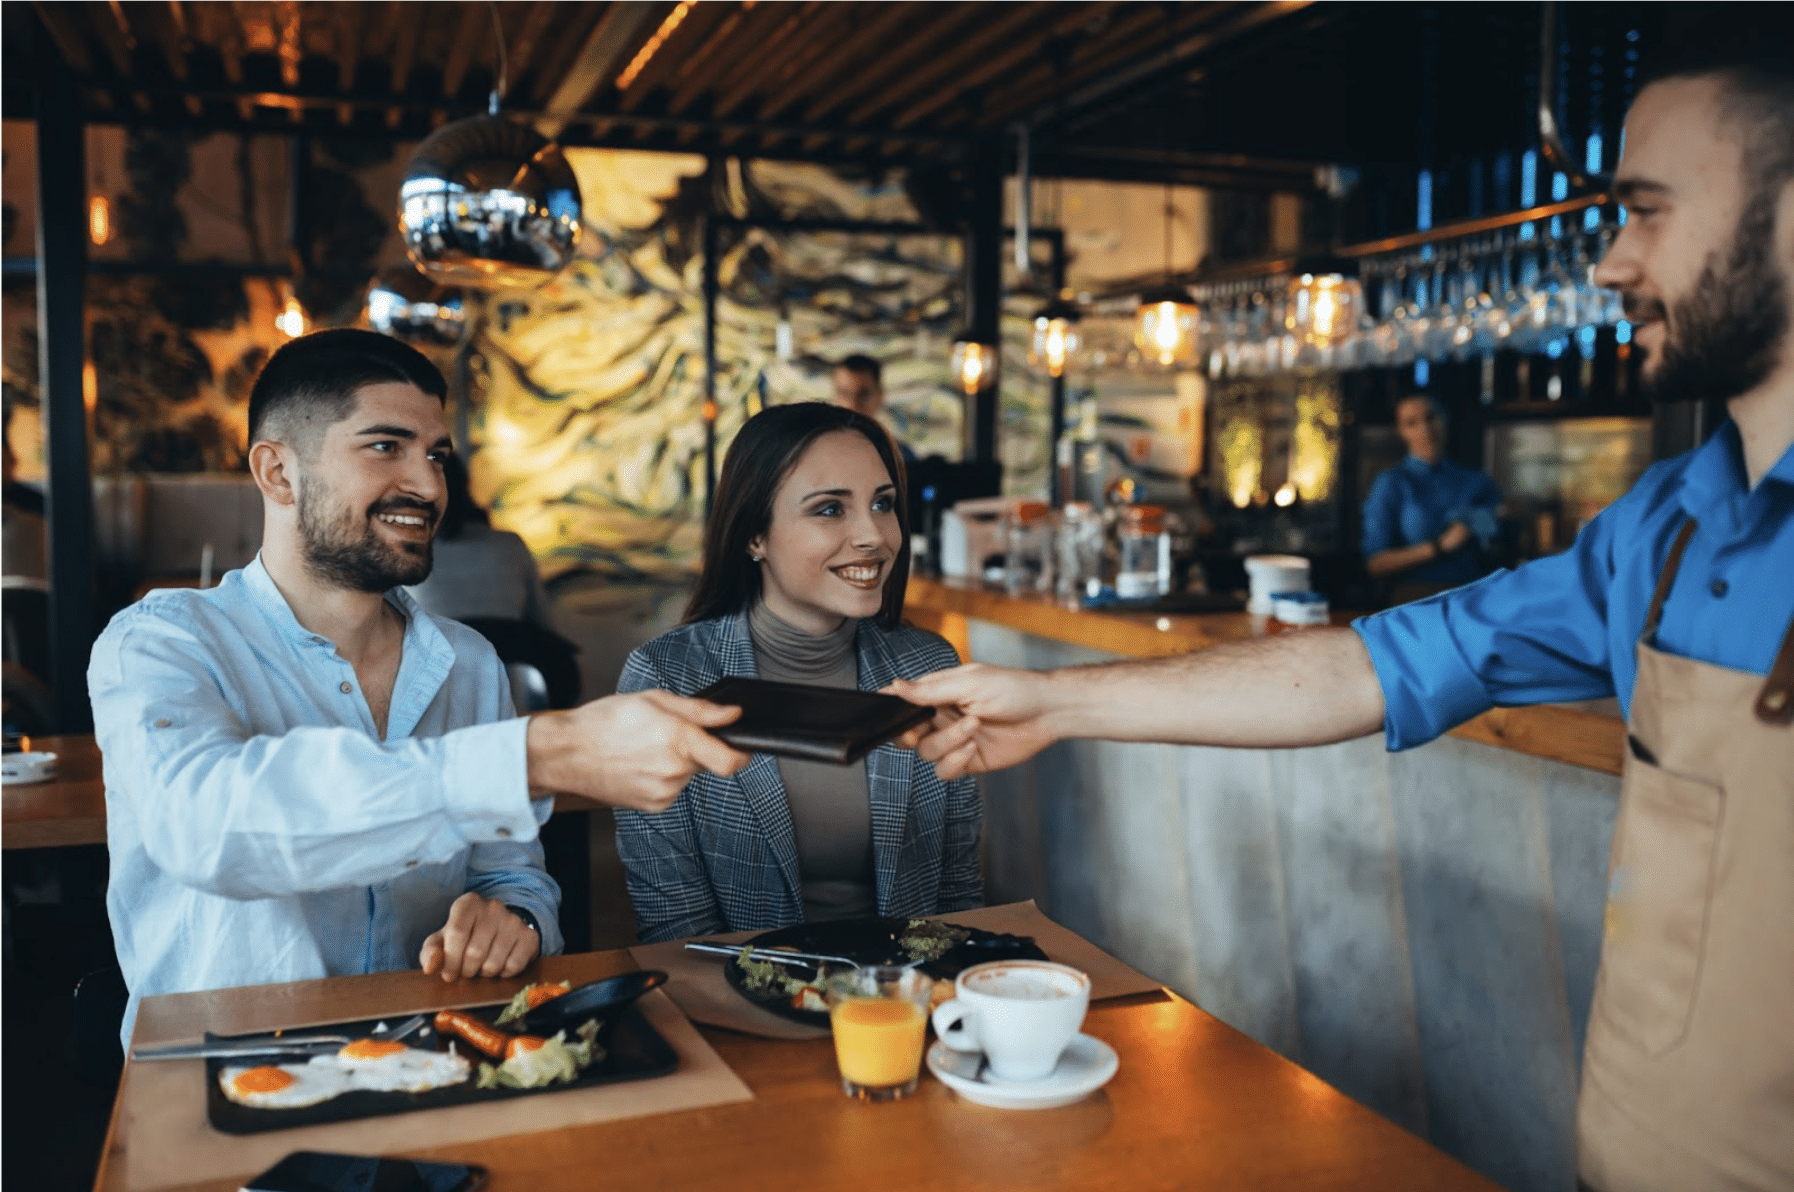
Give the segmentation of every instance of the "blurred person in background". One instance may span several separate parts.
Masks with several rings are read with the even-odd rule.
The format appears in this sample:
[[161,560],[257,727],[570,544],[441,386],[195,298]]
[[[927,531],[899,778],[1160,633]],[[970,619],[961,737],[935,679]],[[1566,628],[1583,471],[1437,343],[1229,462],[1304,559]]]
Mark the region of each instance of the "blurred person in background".
[[[882,382],[882,366],[876,358],[862,354],[853,354],[844,358],[834,366],[831,375],[832,400],[835,405],[852,410],[884,426],[880,416],[885,404],[885,393]],[[906,465],[913,465],[917,458],[912,450],[887,428]]]
[[466,463],[451,454],[442,465],[447,502],[434,545],[434,564],[428,578],[408,590],[428,613],[462,622],[485,636],[505,663],[527,663],[542,672],[551,708],[571,707],[579,700],[580,678],[576,657],[578,647],[556,631],[534,557],[521,536],[491,526],[489,514],[472,499]]
[[1444,414],[1436,400],[1427,394],[1412,394],[1397,402],[1395,426],[1409,453],[1402,462],[1377,476],[1364,503],[1361,547],[1370,577],[1388,584],[1395,603],[1417,598],[1478,579],[1490,569],[1482,556],[1492,547],[1499,532],[1497,513],[1503,497],[1487,473],[1445,458]]

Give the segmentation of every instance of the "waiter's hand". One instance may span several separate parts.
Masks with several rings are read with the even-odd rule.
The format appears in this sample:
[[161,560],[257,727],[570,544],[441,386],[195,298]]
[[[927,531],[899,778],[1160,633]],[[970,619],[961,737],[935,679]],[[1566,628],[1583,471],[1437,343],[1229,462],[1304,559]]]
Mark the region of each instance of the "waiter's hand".
[[1463,522],[1453,522],[1441,533],[1436,541],[1441,553],[1448,554],[1457,551],[1467,543],[1472,535],[1470,530]]
[[615,807],[655,813],[666,809],[699,771],[728,776],[747,764],[749,759],[706,731],[736,720],[741,709],[654,690],[609,696],[567,711],[532,715],[528,729],[529,785],[581,796]]
[[938,776],[950,780],[969,773],[981,773],[1006,768],[1027,760],[1058,738],[1046,722],[1052,706],[1050,678],[1037,673],[975,663],[930,674],[916,680],[896,680],[884,691],[936,709],[934,719],[899,738],[899,747],[914,748],[923,759],[933,762]]
[[420,953],[420,964],[426,975],[440,972],[444,981],[473,976],[510,977],[522,971],[537,955],[541,945],[536,931],[503,904],[469,891],[452,903],[446,925],[426,938]]

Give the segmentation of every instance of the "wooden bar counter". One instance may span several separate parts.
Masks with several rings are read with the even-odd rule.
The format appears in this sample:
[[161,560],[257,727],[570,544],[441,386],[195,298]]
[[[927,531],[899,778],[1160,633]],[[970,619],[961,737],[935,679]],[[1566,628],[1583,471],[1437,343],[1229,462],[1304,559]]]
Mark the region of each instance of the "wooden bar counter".
[[[1318,748],[1258,750],[1067,740],[1013,769],[981,777],[988,898],[997,903],[1034,898],[1046,914],[1508,1188],[1570,1188],[1574,1182],[1574,1116],[1578,1063],[1600,946],[1608,847],[1617,806],[1623,723],[1596,708],[1544,707],[1494,710],[1429,744],[1392,755],[1379,734]],[[1073,610],[968,584],[912,579],[905,616],[949,638],[965,659],[1034,670],[1187,652],[1284,629],[1243,613],[1168,616]]]

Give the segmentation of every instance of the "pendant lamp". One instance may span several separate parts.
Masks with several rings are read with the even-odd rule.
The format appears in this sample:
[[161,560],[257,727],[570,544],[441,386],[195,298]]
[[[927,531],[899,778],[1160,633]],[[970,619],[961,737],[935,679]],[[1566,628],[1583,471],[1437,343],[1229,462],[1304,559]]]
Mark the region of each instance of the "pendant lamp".
[[1171,280],[1173,190],[1168,182],[1165,189],[1164,234],[1165,284],[1142,292],[1136,313],[1135,344],[1144,356],[1166,367],[1192,363],[1196,357],[1200,310],[1186,287],[1174,285]]
[[967,331],[956,338],[953,348],[951,365],[954,375],[966,397],[972,397],[995,383],[997,374],[997,345]]
[[439,284],[483,290],[540,285],[571,262],[580,236],[582,207],[577,178],[560,149],[531,127],[501,118],[498,107],[506,85],[503,33],[494,4],[498,75],[488,114],[448,123],[417,144],[400,190],[399,223],[408,254],[421,272]]
[[1302,345],[1320,348],[1334,347],[1351,337],[1356,331],[1363,299],[1355,261],[1346,258],[1318,257],[1298,260],[1288,287],[1285,326]]
[[1035,316],[1028,360],[1037,367],[1044,367],[1054,379],[1063,376],[1080,343],[1077,327],[1082,315],[1071,299],[1071,291],[1067,290],[1044,306]]
[[437,285],[414,268],[398,266],[382,270],[370,286],[366,301],[367,320],[374,330],[411,343],[451,346],[460,342],[468,322],[462,293],[457,289]]

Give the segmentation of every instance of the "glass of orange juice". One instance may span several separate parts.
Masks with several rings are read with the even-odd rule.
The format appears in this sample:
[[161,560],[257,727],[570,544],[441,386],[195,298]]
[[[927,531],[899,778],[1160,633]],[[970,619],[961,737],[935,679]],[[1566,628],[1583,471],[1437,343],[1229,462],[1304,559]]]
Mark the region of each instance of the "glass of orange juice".
[[861,1100],[884,1101],[900,1099],[916,1090],[934,981],[912,968],[870,966],[854,970],[833,970],[827,975],[825,989],[840,1074],[845,1093]]

